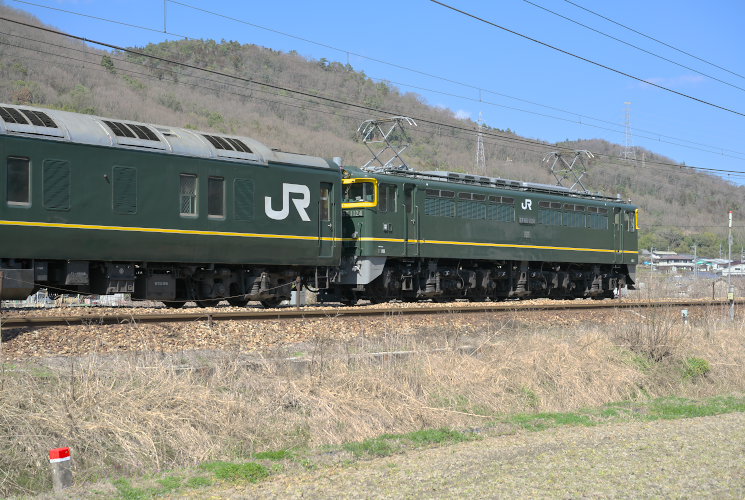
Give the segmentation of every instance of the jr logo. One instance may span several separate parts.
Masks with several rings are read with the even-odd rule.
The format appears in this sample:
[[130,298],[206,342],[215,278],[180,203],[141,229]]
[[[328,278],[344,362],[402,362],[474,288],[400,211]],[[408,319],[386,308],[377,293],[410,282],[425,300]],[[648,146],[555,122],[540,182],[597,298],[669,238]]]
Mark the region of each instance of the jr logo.
[[521,205],[522,209],[525,210],[532,210],[532,200],[530,199],[525,199]]
[[[272,198],[268,196],[265,197],[265,212],[268,217],[275,220],[283,220],[288,217],[290,210],[289,201],[291,199],[298,213],[303,221],[311,221],[306,211],[310,204],[310,191],[307,186],[295,184],[282,183],[282,208],[279,210],[272,209]],[[301,195],[301,197],[291,197],[291,193]]]

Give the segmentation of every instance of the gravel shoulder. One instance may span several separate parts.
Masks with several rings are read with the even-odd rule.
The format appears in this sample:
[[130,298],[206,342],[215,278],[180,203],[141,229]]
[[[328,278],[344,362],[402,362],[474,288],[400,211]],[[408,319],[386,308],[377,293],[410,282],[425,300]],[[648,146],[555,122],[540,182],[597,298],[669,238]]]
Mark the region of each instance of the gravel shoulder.
[[745,498],[745,413],[667,421],[617,424],[586,428],[567,427],[538,432],[486,438],[482,440],[435,448],[299,474],[280,475],[260,484],[233,489],[216,489],[198,492],[200,497],[219,498],[478,498],[490,497],[519,498],[562,497],[665,498],[694,497]]

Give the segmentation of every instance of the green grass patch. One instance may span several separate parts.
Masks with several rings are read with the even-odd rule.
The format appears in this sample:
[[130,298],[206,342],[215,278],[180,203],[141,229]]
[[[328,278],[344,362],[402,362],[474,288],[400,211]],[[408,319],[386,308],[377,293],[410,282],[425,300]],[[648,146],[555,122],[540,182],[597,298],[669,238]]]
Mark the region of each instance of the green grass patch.
[[683,370],[683,378],[693,380],[699,379],[707,375],[711,370],[710,363],[705,359],[694,357],[689,357],[684,361]]
[[156,494],[155,490],[148,488],[140,488],[132,486],[129,480],[125,479],[118,479],[111,482],[117,491],[117,498],[124,500],[139,500],[151,498]]
[[406,449],[426,446],[437,444],[460,442],[475,439],[474,435],[444,428],[437,429],[427,429],[401,434],[384,434],[378,437],[365,440],[361,442],[355,442],[345,443],[341,448],[352,453],[355,457],[370,456],[388,456]]
[[288,450],[278,450],[276,451],[270,451],[258,452],[253,454],[253,458],[258,459],[277,461],[291,459],[294,457],[293,453]]
[[690,418],[716,415],[735,412],[745,412],[745,398],[739,398],[738,397],[719,397],[711,398],[701,401],[690,400],[682,398],[663,398],[652,401],[649,407],[649,414],[648,419],[652,420],[663,419],[668,419]]
[[534,413],[506,415],[492,422],[491,425],[504,424],[510,424],[529,431],[538,431],[561,426],[588,426],[635,421],[641,421],[666,420],[707,416],[736,412],[745,412],[745,397],[726,396],[710,398],[699,401],[682,398],[660,398],[641,401],[626,401],[607,404],[599,408],[582,409],[572,413]]
[[597,421],[592,419],[589,415],[584,415],[580,413],[536,413],[534,414],[519,414],[508,417],[507,421],[529,431],[538,431],[553,427],[562,426],[588,426],[597,425]]
[[269,470],[264,466],[255,462],[237,463],[218,461],[214,461],[201,464],[200,469],[207,471],[213,474],[215,478],[227,481],[244,481],[254,483],[259,481],[269,476]]
[[185,481],[184,486],[193,489],[211,486],[214,482],[209,478],[202,476],[195,476],[189,478]]

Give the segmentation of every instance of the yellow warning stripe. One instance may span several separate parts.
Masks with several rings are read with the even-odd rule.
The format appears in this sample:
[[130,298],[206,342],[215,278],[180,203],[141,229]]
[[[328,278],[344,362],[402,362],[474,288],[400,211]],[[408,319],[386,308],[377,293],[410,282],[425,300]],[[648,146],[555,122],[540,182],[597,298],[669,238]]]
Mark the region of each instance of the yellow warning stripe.
[[71,224],[0,220],[0,225],[20,226],[29,227],[42,227],[72,229],[113,231],[123,231],[156,233],[213,236],[225,236],[255,238],[285,239],[317,241],[320,239],[326,241],[342,241],[342,238],[310,236],[290,235],[234,232],[194,230],[140,227],[114,226]]
[[[139,232],[173,234],[213,236],[223,236],[253,238],[284,239],[314,241],[355,241],[424,244],[475,246],[497,248],[516,248],[571,251],[615,253],[614,249],[602,249],[534,245],[455,241],[433,240],[407,240],[396,238],[374,238],[370,237],[354,238],[343,238],[276,234],[232,232],[196,230],[137,227],[53,223],[0,220],[0,225],[31,227],[40,227],[72,229]],[[620,253],[631,254],[637,254],[637,251],[629,250],[624,250]]]
[[[615,253],[616,251],[612,249],[582,248],[574,247],[566,247],[539,245],[511,244],[503,243],[475,242],[450,241],[438,240],[409,240],[389,238],[371,238],[363,237],[358,239],[359,241],[378,242],[389,242],[418,244],[458,245],[487,247],[498,248],[515,248],[570,251],[595,252]],[[618,253],[633,254],[637,254],[639,251],[627,250],[623,250]],[[344,241],[354,241],[354,239],[345,238]]]

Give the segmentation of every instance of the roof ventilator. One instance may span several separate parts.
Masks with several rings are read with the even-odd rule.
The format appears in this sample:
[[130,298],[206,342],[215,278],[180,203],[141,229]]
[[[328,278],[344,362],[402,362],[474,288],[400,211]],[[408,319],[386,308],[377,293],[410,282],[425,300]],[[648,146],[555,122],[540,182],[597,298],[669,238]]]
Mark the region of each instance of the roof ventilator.
[[214,135],[202,134],[205,139],[206,139],[217,149],[228,151],[236,151],[246,153],[254,153],[242,140],[235,138],[216,136]]
[[160,142],[160,140],[156,134],[148,127],[144,125],[140,125],[131,123],[117,122],[106,120],[102,120],[112,132],[118,137],[123,137],[143,140]]
[[31,125],[50,128],[58,128],[55,122],[45,113],[40,111],[23,109],[19,109],[8,107],[0,107],[0,117],[7,123],[11,123],[23,125]]

